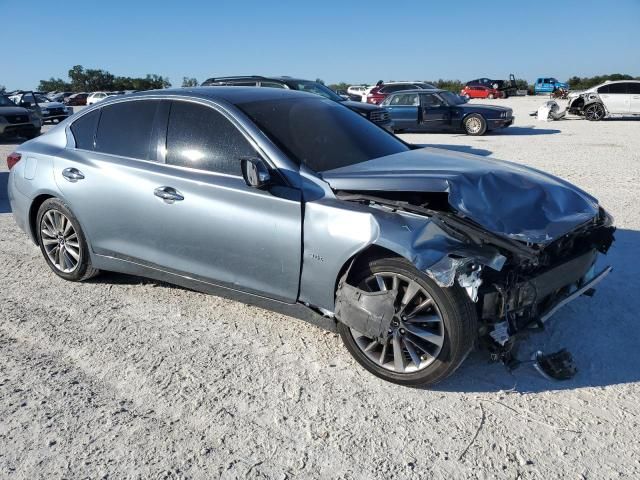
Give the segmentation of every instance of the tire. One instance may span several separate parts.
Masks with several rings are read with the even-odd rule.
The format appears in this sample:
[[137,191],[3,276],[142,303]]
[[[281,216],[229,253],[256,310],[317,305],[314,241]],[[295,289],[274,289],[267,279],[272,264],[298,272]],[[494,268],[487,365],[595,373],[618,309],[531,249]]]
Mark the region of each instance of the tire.
[[593,121],[597,121],[601,120],[605,117],[606,113],[603,105],[599,103],[593,103],[588,105],[584,109],[584,116],[586,120]]
[[38,211],[36,219],[36,231],[38,243],[44,258],[48,265],[55,274],[68,281],[80,281],[88,279],[98,274],[99,270],[92,267],[87,243],[78,221],[65,203],[58,198],[50,198],[43,202]]
[[464,119],[463,124],[465,131],[468,135],[475,136],[480,136],[484,134],[487,130],[487,124],[484,118],[479,114],[471,114]]
[[[376,277],[382,277],[386,287],[391,288],[397,277],[399,291],[396,310],[400,309],[409,286],[403,288],[405,281],[412,282],[420,289],[405,307],[404,313],[412,309],[407,318],[395,318],[386,341],[387,346],[354,330],[339,321],[338,330],[347,349],[358,363],[371,373],[389,382],[410,386],[430,386],[451,375],[461,364],[474,346],[478,334],[475,308],[466,294],[460,287],[442,288],[404,258],[385,258],[372,261],[351,273],[350,283],[364,289],[381,290]],[[440,342],[440,347],[413,334],[426,331]],[[422,309],[416,308],[430,298],[432,303]],[[418,319],[429,319],[428,323],[413,323]],[[396,358],[396,351],[402,352],[400,356]],[[432,318],[439,318],[437,324]],[[397,351],[394,344],[401,347]],[[373,342],[378,343],[371,349]],[[422,315],[417,315],[418,310]]]

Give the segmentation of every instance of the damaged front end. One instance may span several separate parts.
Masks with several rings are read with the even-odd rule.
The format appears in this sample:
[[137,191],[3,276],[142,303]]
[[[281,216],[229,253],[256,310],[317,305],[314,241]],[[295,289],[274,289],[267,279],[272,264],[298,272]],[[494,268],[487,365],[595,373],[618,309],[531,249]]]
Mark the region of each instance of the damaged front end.
[[[425,201],[425,195],[409,197],[393,193],[387,198],[366,193],[338,191],[335,196],[342,200],[357,202],[384,211],[399,213],[413,217],[426,217],[429,221],[423,232],[414,231],[413,252],[421,252],[411,258],[415,266],[423,271],[441,287],[451,287],[456,283],[466,291],[471,301],[476,305],[481,343],[488,348],[494,358],[510,363],[510,352],[519,333],[542,327],[543,323],[559,308],[579,296],[593,294],[593,288],[612,268],[596,272],[596,260],[599,254],[607,252],[613,241],[615,228],[609,215],[602,208],[595,217],[561,236],[548,242],[528,243],[492,233],[469,219],[457,216],[440,201]],[[384,335],[393,316],[393,301],[396,292],[366,292],[346,283],[346,276],[340,280],[336,302],[336,317],[349,320],[350,326],[375,338]],[[429,237],[428,241],[421,242],[420,237]]]
[[585,108],[589,105],[595,103],[601,103],[601,100],[599,96],[596,92],[590,91],[592,92],[586,92],[573,94],[569,96],[568,106],[567,104],[566,112],[573,115],[584,116]]

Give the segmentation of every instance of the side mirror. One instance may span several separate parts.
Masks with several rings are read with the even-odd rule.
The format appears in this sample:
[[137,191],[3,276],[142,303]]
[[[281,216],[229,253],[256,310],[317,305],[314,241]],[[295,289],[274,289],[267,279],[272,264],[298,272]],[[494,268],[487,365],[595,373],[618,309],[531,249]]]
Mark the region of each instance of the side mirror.
[[241,158],[241,166],[243,177],[247,185],[254,188],[261,189],[268,187],[271,183],[271,176],[268,167],[261,158]]

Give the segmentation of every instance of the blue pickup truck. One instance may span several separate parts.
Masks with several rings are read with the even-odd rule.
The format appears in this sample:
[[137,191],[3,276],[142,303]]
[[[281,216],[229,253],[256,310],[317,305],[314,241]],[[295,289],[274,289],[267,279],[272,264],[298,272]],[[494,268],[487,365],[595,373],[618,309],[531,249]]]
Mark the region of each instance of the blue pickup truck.
[[556,79],[552,77],[541,77],[536,80],[534,87],[534,91],[536,94],[543,93],[551,93],[560,88],[567,90],[569,89],[569,85],[567,83],[561,82]]

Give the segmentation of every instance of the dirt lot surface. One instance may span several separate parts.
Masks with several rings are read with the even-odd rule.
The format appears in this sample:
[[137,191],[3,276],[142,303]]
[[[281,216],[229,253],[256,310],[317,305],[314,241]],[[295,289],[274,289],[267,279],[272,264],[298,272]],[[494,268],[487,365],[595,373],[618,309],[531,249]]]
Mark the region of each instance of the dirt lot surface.
[[[238,303],[124,275],[106,274],[84,284],[67,283],[49,271],[38,250],[14,224],[6,199],[6,165],[0,176],[0,478],[260,478],[423,479],[427,478],[582,479],[640,478],[640,330],[638,323],[640,303],[640,120],[612,120],[594,123],[576,119],[543,124],[528,116],[545,98],[516,98],[486,102],[512,106],[518,119],[512,128],[477,138],[453,134],[403,135],[409,141],[515,161],[552,172],[595,194],[617,219],[617,242],[606,259],[615,269],[593,298],[580,298],[556,314],[545,332],[533,335],[520,347],[523,360],[538,348],[551,353],[565,346],[574,354],[580,373],[569,382],[547,382],[527,364],[510,374],[500,364],[489,364],[486,353],[475,352],[453,377],[431,390],[404,388],[380,381],[360,368],[344,349],[339,338],[303,322]],[[16,145],[5,140],[0,145],[2,160]]]

